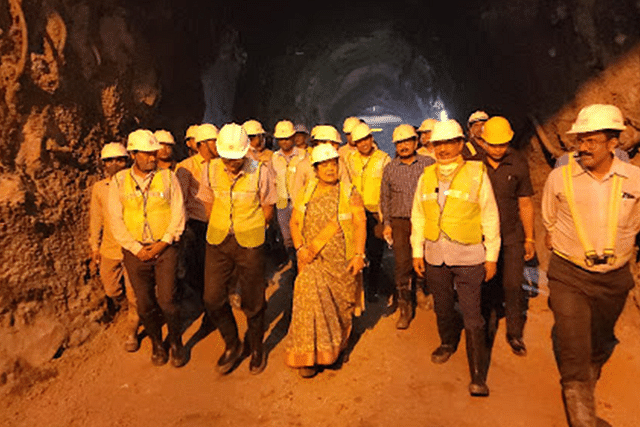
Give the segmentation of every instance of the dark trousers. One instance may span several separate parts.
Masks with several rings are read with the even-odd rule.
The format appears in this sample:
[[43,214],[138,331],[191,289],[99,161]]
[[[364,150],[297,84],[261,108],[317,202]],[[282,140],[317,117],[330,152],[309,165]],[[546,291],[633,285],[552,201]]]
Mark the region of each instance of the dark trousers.
[[[482,285],[485,275],[484,264],[469,266],[448,266],[444,264],[440,266],[436,266],[426,263],[426,275],[429,286],[434,299],[434,310],[436,314],[438,330],[442,344],[457,346],[462,326],[467,330],[471,330],[483,328],[485,324],[481,312],[481,295]],[[460,310],[462,314],[462,320],[460,314],[455,310],[456,293],[457,293]]]
[[383,285],[381,280],[382,266],[382,259],[385,241],[375,236],[375,227],[379,224],[378,215],[365,210],[366,214],[366,225],[367,231],[365,252],[370,265],[365,269],[364,274],[365,292],[366,290],[370,296],[385,290],[380,287]]
[[123,249],[124,263],[130,278],[131,284],[137,300],[139,316],[146,328],[152,322],[156,322],[161,311],[168,322],[179,315],[178,294],[178,289],[175,275],[178,251],[176,246],[172,245],[165,249],[157,259],[145,262],[140,261],[136,256],[129,251]]
[[592,380],[592,365],[600,367],[608,360],[618,342],[614,334],[614,326],[624,307],[629,291],[635,285],[628,265],[606,273],[589,272],[558,256],[553,254],[549,263],[548,275],[550,292],[549,305],[554,315],[555,321],[552,332],[553,348],[561,378],[561,383]]
[[411,230],[411,224],[410,219],[398,218],[392,218],[391,222],[393,242],[393,248],[395,263],[394,271],[396,288],[399,290],[404,289],[411,290],[411,284],[414,280],[413,258],[410,240]]
[[202,297],[204,290],[204,271],[205,259],[206,241],[207,223],[197,220],[191,219],[187,221],[183,235],[180,242],[180,258],[184,266],[185,276],[185,280],[198,296]]
[[[506,320],[506,333],[509,338],[522,338],[525,324],[528,304],[527,292],[522,287],[524,264],[524,247],[522,243],[517,243],[501,247],[496,276],[483,287],[483,308],[486,318],[498,318],[504,316]],[[491,311],[495,311],[498,316],[486,316]]]
[[219,245],[206,244],[205,283],[204,302],[207,312],[216,323],[223,338],[228,346],[234,345],[238,338],[237,325],[229,303],[228,296],[237,286],[240,290],[241,298],[241,307],[248,320],[248,332],[249,338],[262,339],[266,281],[264,277],[265,267],[263,245],[255,248],[245,248],[239,245],[234,235],[229,234]]

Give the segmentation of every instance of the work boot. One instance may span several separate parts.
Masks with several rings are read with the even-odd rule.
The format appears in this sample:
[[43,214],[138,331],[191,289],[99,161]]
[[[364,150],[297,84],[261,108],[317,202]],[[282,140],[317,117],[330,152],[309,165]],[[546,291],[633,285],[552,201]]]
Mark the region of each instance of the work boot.
[[563,402],[565,407],[565,411],[568,423],[570,427],[596,427],[597,421],[595,410],[595,397],[590,382],[576,381],[571,381],[562,385]]
[[225,343],[225,350],[218,360],[216,369],[220,373],[225,375],[231,372],[241,358],[243,348],[242,343],[238,336],[237,325],[230,305],[228,303],[219,309],[209,312],[212,321],[216,324],[221,335]]
[[432,363],[438,364],[442,364],[448,361],[451,356],[455,353],[456,347],[452,345],[445,344],[441,344],[437,349],[433,351],[431,355],[431,359]]
[[412,303],[411,296],[411,291],[406,289],[399,289],[398,292],[399,299],[398,300],[398,305],[400,312],[400,314],[396,324],[397,329],[403,330],[408,328],[413,317]]
[[511,348],[513,353],[519,356],[526,356],[527,352],[527,351],[526,347],[522,338],[507,337],[508,344],[509,344]]
[[126,335],[124,347],[126,352],[134,352],[138,351],[140,347],[140,343],[137,332],[139,324],[139,320],[136,315],[136,319],[128,319],[128,324],[126,330]]
[[188,358],[187,353],[182,342],[181,323],[179,314],[168,316],[168,327],[169,333],[168,337],[170,345],[170,360],[172,365],[177,368],[186,365]]
[[298,373],[300,377],[307,379],[314,377],[318,372],[318,370],[316,366],[313,366],[309,367],[303,367],[298,369]]
[[486,382],[488,367],[488,350],[486,344],[486,337],[484,328],[479,328],[471,330],[465,330],[468,363],[471,377],[471,382],[469,385],[469,391],[472,396],[478,396],[485,397],[489,395],[489,389]]
[[151,360],[153,365],[157,366],[161,366],[167,363],[168,359],[168,356],[163,344],[162,335],[162,329],[161,329],[163,320],[157,308],[147,315],[141,317],[146,333],[150,337],[152,345],[152,353]]
[[247,340],[251,358],[249,366],[250,373],[254,375],[260,374],[266,367],[266,356],[264,353],[263,343],[264,329],[264,311],[261,311],[259,314],[248,320]]

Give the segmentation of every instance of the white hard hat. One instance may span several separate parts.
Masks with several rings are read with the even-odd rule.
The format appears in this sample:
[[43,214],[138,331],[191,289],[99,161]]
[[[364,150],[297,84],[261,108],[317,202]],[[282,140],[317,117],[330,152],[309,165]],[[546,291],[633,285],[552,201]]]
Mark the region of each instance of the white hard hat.
[[352,116],[345,119],[343,125],[343,131],[346,135],[347,134],[351,133],[355,127],[356,126],[361,122],[359,118],[355,117]]
[[320,144],[313,148],[311,156],[311,161],[313,165],[331,159],[338,158],[339,155],[336,149],[330,144]]
[[394,143],[400,142],[405,140],[418,137],[417,133],[413,125],[406,124],[401,124],[395,128],[393,132],[392,139]]
[[132,151],[151,152],[160,150],[162,147],[158,142],[155,137],[153,133],[149,130],[145,129],[139,129],[128,134],[127,147],[127,151]]
[[583,108],[579,113],[577,118],[571,129],[567,133],[569,134],[582,133],[603,130],[617,130],[621,131],[626,129],[621,111],[614,105],[595,104]]
[[282,120],[277,123],[275,127],[274,136],[277,139],[285,139],[290,137],[294,135],[296,131],[292,122],[287,120]]
[[372,131],[369,126],[365,123],[359,123],[352,129],[351,133],[352,141],[356,142],[366,138],[371,135],[372,135]]
[[104,160],[113,158],[124,157],[128,157],[128,153],[124,146],[120,143],[108,143],[102,148],[101,153],[101,159]]
[[470,115],[468,120],[468,124],[470,125],[476,122],[481,121],[486,121],[490,118],[486,112],[478,110]]
[[213,139],[218,139],[218,131],[217,127],[212,124],[206,123],[199,126],[196,130],[194,134],[195,142],[198,143],[208,140]]
[[169,131],[163,130],[157,130],[157,131],[153,133],[159,143],[170,144],[175,144],[175,140],[173,136]]
[[298,133],[305,133],[308,135],[309,135],[309,131],[305,125],[303,124],[296,124],[295,127],[295,132]]
[[243,127],[235,123],[231,123],[223,126],[218,134],[216,145],[218,153],[222,158],[229,159],[240,159],[244,157],[248,151],[250,146],[250,142],[247,134]]
[[329,125],[320,125],[315,127],[314,126],[315,135],[312,135],[316,141],[329,141],[337,143],[342,143],[341,137],[338,131],[333,126]]
[[417,132],[428,132],[432,131],[434,126],[437,121],[437,120],[429,118],[429,119],[424,120],[421,125],[417,130]]
[[434,128],[431,135],[431,141],[442,141],[459,138],[464,138],[464,134],[462,129],[458,122],[452,119],[449,120],[438,122],[434,125]]
[[185,134],[185,140],[192,138],[196,137],[195,136],[196,129],[198,128],[198,125],[194,124],[194,125],[189,126]]
[[251,136],[260,134],[264,134],[265,132],[261,123],[256,120],[247,120],[242,126],[245,131],[247,135]]

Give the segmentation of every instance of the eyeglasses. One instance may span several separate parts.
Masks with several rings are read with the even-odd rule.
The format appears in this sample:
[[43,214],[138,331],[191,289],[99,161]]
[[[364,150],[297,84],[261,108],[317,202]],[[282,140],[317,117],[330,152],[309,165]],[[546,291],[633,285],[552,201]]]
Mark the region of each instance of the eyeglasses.
[[608,138],[605,136],[591,136],[587,137],[578,137],[577,142],[578,147],[585,145],[589,148],[592,149],[599,147],[608,142],[610,138]]

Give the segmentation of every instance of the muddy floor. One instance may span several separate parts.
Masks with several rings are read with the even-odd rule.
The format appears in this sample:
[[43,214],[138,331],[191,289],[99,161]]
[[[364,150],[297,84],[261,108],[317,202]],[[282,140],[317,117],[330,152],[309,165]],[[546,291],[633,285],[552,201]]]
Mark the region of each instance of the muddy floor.
[[[552,316],[543,294],[531,301],[525,338],[528,346],[527,357],[514,356],[505,341],[502,322],[495,344],[488,381],[491,391],[489,398],[471,398],[467,391],[469,377],[464,346],[443,366],[430,363],[430,353],[439,344],[433,310],[419,308],[410,328],[404,332],[395,329],[396,313],[391,313],[383,302],[371,305],[355,325],[358,340],[343,365],[324,370],[313,379],[303,379],[283,364],[291,289],[290,283],[284,277],[280,283],[271,283],[268,292],[269,306],[267,316],[270,326],[265,338],[268,351],[268,366],[260,376],[249,375],[247,359],[229,376],[220,376],[213,367],[224,347],[217,331],[205,336],[198,332],[199,318],[188,328],[184,336],[190,350],[190,362],[183,368],[153,367],[150,362],[150,342],[144,338],[140,352],[129,354],[122,350],[124,315],[86,345],[66,352],[43,370],[24,374],[24,380],[0,395],[0,424],[7,427],[28,426],[141,426],[170,427],[229,426],[430,426],[434,427],[469,426],[549,427],[566,425],[561,402],[558,376],[551,349],[550,334]],[[640,325],[637,308],[629,304],[618,325],[617,334],[621,342],[606,368],[596,390],[598,415],[613,427],[635,427],[640,425],[638,381],[640,377]]]

